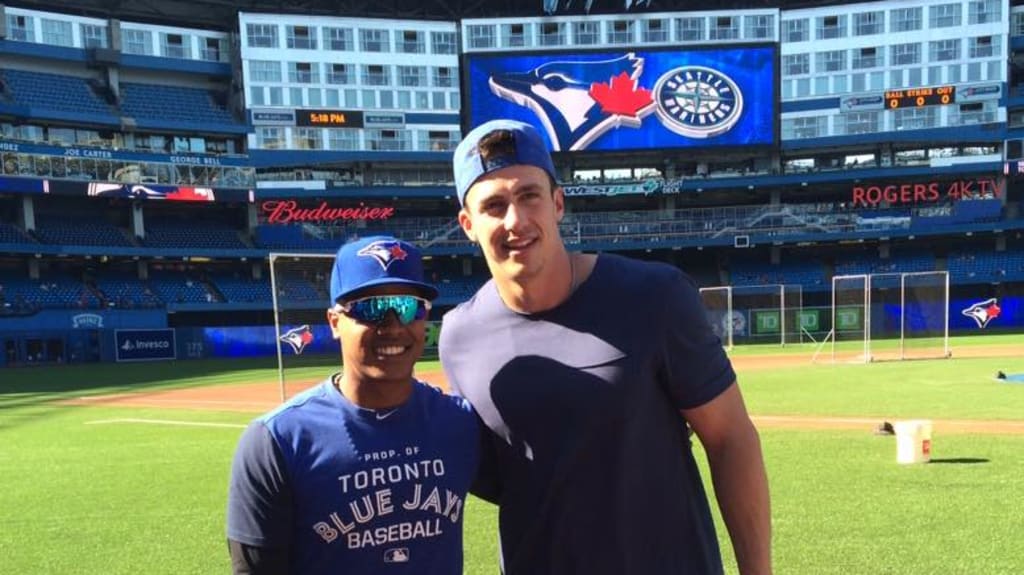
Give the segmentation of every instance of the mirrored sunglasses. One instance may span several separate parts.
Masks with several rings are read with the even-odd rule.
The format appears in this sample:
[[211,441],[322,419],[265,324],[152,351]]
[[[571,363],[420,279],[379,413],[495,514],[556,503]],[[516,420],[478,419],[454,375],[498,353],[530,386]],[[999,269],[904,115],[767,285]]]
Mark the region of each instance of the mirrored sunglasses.
[[431,302],[423,298],[410,295],[378,295],[360,298],[339,305],[344,313],[351,318],[364,323],[377,324],[383,322],[389,311],[393,310],[402,325],[407,325],[414,321],[424,319],[431,308]]

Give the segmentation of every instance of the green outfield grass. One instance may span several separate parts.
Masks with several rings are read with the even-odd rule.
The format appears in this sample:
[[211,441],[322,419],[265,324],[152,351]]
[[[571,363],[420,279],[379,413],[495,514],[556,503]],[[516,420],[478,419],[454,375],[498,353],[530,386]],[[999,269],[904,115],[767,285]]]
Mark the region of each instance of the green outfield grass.
[[[60,406],[54,399],[134,390],[276,381],[275,362],[235,360],[0,370],[0,510],[0,574],[210,574],[228,571],[223,522],[229,463],[242,427],[254,416],[250,413]],[[893,437],[873,435],[873,425],[861,430],[834,431],[762,429],[772,495],[777,574],[1016,574],[1024,571],[1024,545],[1017,544],[1024,525],[1019,503],[1024,490],[1024,435],[979,435],[948,433],[936,424],[931,465],[897,466]],[[1024,420],[1024,386],[993,382],[994,371],[1024,372],[1024,353],[1001,359],[963,359],[847,365],[813,365],[738,373],[746,400],[755,415],[859,416],[890,420],[909,417]],[[496,574],[496,511],[491,505],[471,499],[466,512],[466,574]],[[187,421],[220,427],[92,422],[126,418]],[[1024,344],[1024,337],[995,337],[952,342],[956,345]],[[314,361],[296,377],[316,379],[332,369],[332,362]],[[720,526],[728,572],[735,573],[724,532]],[[420,366],[425,370],[438,368],[434,361]],[[753,353],[740,347],[733,354]],[[759,352],[777,351],[757,345]]]

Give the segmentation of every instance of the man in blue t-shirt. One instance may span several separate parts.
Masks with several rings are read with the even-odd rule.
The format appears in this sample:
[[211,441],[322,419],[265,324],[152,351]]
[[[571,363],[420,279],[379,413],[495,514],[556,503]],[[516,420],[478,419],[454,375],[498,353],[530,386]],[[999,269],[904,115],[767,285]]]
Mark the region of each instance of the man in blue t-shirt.
[[502,568],[507,575],[669,575],[722,573],[722,564],[709,506],[687,434],[691,428],[706,450],[715,490],[741,573],[748,575],[771,573],[769,494],[758,435],[748,415],[729,360],[709,326],[695,284],[677,268],[613,255],[569,254],[557,227],[564,214],[564,195],[549,154],[537,130],[521,122],[497,120],[472,130],[455,150],[454,168],[461,228],[481,248],[493,278],[469,300],[445,316],[440,344],[442,362],[452,389],[470,401],[487,428],[475,493],[498,504]]
[[253,422],[243,434],[233,462],[228,498],[227,535],[234,574],[458,575],[462,573],[462,521],[465,496],[477,470],[479,438],[478,422],[465,400],[447,395],[413,378],[414,365],[424,351],[426,318],[438,290],[424,281],[419,249],[394,237],[373,236],[341,246],[333,265],[330,283],[331,305],[326,315],[334,337],[341,341],[342,371]]

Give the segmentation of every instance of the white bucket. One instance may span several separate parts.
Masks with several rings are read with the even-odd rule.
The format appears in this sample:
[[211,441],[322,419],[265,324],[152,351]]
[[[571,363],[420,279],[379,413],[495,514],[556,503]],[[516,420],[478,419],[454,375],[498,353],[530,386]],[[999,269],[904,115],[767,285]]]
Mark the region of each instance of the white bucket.
[[897,451],[897,462],[901,464],[922,463],[930,462],[931,455],[932,422],[928,420],[910,420],[893,423],[893,427],[896,435]]

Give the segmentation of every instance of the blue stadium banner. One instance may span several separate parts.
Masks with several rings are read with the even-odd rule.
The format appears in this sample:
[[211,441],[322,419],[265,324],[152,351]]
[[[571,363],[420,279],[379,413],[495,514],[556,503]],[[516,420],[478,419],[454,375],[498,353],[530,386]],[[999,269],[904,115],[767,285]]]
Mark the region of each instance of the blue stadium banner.
[[171,360],[176,359],[175,333],[173,329],[151,329],[141,330],[132,329],[128,330],[115,330],[116,362]]
[[470,98],[463,124],[471,128],[494,118],[516,119],[536,125],[546,136],[552,151],[604,151],[660,148],[729,147],[773,145],[777,140],[777,48],[766,44],[736,47],[678,50],[605,50],[588,52],[472,54],[464,56],[464,93]]

